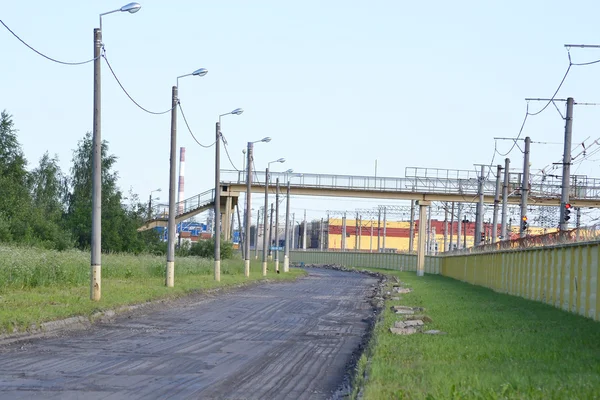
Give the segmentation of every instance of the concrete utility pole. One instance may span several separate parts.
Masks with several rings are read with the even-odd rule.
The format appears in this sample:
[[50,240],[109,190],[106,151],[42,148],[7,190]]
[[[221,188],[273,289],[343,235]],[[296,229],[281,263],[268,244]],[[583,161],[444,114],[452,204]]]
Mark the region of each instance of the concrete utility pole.
[[257,223],[255,229],[255,242],[254,240],[255,246],[255,258],[257,261],[258,257],[258,241],[259,235],[258,235],[260,224],[260,208],[257,212]]
[[414,243],[414,238],[415,216],[415,200],[411,200],[410,218],[409,237],[409,253],[413,253]]
[[374,226],[373,219],[371,219],[370,234],[370,251],[372,254],[373,240],[373,228]]
[[426,227],[425,223],[423,223],[426,219],[427,208],[432,203],[429,201],[420,201],[420,199],[417,203],[419,207],[419,227],[418,232],[417,255],[417,276],[423,276],[424,274],[425,253],[426,237]]
[[383,248],[385,252],[386,247],[386,243],[387,227],[387,210],[385,206],[384,205],[383,212]]
[[273,232],[274,212],[274,206],[272,202],[271,204],[270,212],[269,225],[269,230],[268,241],[269,239],[268,246],[268,260],[269,258],[273,261],[273,256],[271,246],[272,248],[273,238]]
[[286,207],[285,230],[285,236],[284,259],[284,265],[283,269],[284,273],[289,272],[289,260],[290,240],[289,242],[290,236],[290,231],[289,227],[290,223],[290,183],[288,180],[287,184],[286,195]]
[[[94,60],[93,113],[93,137],[92,178],[92,221],[91,244],[91,262],[90,299],[98,302],[101,298],[101,186],[101,147],[102,143],[101,134],[101,60],[102,34],[101,29],[96,28],[94,31]],[[175,92],[176,97],[176,88],[174,88]],[[171,233],[169,230],[169,237]]]
[[461,215],[462,207],[462,203],[458,203],[457,208],[457,247],[456,245],[457,250],[461,248],[461,240],[462,220]]
[[467,233],[468,223],[466,217],[466,212],[463,221],[465,226],[464,227],[463,232],[463,236],[464,242],[463,240],[463,245],[466,250],[467,246]]
[[506,157],[505,161],[503,186],[502,191],[502,207],[501,230],[501,234],[502,240],[508,240],[507,231],[508,206],[508,189],[510,177],[510,171],[509,173],[510,163],[510,159]]
[[[214,202],[215,234],[214,241],[215,245],[214,256],[215,260],[214,265],[214,278],[216,281],[220,281],[220,246],[221,226],[220,203],[221,192],[220,183],[220,122],[216,122],[215,161],[215,197]],[[167,278],[168,280],[168,273]]]
[[263,215],[263,247],[262,268],[262,272],[263,276],[267,276],[267,239],[268,241],[267,232],[267,225],[268,225],[267,221],[268,199],[269,177],[269,168],[267,167],[265,171],[265,193]]
[[[171,123],[170,165],[169,205],[169,209],[167,229],[168,238],[167,251],[166,274],[165,285],[168,287],[174,287],[174,282],[175,241],[176,231],[176,224],[175,222],[177,209],[176,198],[176,190],[175,186],[176,178],[176,146],[177,124],[177,108],[178,86],[172,86],[172,98]],[[215,205],[217,202],[217,197],[215,197]]]
[[321,219],[320,226],[319,243],[320,251],[323,251],[324,237],[324,221],[322,217]]
[[[525,139],[524,162],[523,175],[521,193],[521,221],[519,229],[520,229],[520,237],[522,238],[526,237],[526,230],[523,229],[523,223],[527,218],[527,207],[529,188],[529,169],[530,145],[531,141],[530,137],[526,137]],[[569,152],[570,155],[570,149]]]
[[292,213],[291,232],[291,249],[296,249],[296,245],[295,222],[295,213]]
[[[245,224],[245,235],[244,246],[245,250],[244,259],[244,272],[246,277],[249,277],[250,271],[250,245],[251,213],[251,190],[252,176],[253,146],[253,142],[248,142],[246,156],[247,156],[246,197]],[[255,240],[255,247],[258,248],[257,240]],[[258,222],[255,230],[258,232]]]
[[278,177],[276,180],[276,201],[275,224],[275,271],[279,274],[279,196],[280,192],[279,179]]
[[361,248],[362,230],[362,216],[359,215],[359,222],[358,243],[358,249],[360,252]]
[[500,197],[501,187],[502,183],[501,180],[502,166],[497,164],[496,184],[494,202],[493,210],[492,233],[492,243],[496,243],[497,239],[497,231],[498,217]]
[[381,217],[381,209],[379,209],[378,212],[377,232],[377,252],[380,252],[381,247],[380,240],[380,235]]
[[344,251],[346,250],[346,214],[345,211],[342,217],[342,231],[341,246],[341,250]]
[[452,204],[450,219],[450,236],[449,251],[452,251],[453,249],[453,244],[454,224],[454,218],[455,204],[453,201]]
[[446,201],[444,204],[444,224],[443,245],[443,251],[446,252],[448,251],[448,204]]
[[567,100],[567,109],[565,121],[565,137],[564,141],[563,166],[561,200],[560,217],[560,231],[564,232],[568,230],[568,221],[565,220],[565,205],[569,203],[570,187],[570,176],[571,154],[572,131],[573,113],[574,100],[570,96]]
[[484,233],[483,227],[484,225],[484,192],[485,170],[485,166],[481,164],[481,170],[478,185],[478,192],[479,200],[477,206],[475,231],[474,246],[482,245],[482,233]]
[[307,223],[306,210],[304,210],[304,225],[302,241],[302,247],[303,251],[306,251],[307,247]]
[[355,240],[354,249],[355,251],[358,250],[358,212],[356,213],[355,224]]

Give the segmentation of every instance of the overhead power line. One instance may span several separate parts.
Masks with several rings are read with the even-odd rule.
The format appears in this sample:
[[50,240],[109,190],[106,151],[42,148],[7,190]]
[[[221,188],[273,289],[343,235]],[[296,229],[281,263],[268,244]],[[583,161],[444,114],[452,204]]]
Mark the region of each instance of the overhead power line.
[[27,43],[22,39],[13,31],[0,19],[0,23],[16,38],[23,44],[31,50],[43,57],[53,62],[65,65],[73,66],[86,64],[96,60],[97,57],[84,61],[78,62],[68,62],[55,59],[44,54],[37,50]]
[[197,144],[204,148],[209,148],[216,144],[216,139],[212,144],[208,145],[205,145],[199,142],[193,133],[189,125],[183,110],[181,106],[180,102],[178,102],[179,109],[181,113],[184,120],[184,122],[190,134]]
[[123,91],[130,100],[138,107],[142,110],[150,114],[156,115],[160,115],[165,114],[173,110],[176,106],[176,105],[164,111],[156,112],[146,109],[133,99],[133,97],[129,94],[120,81],[115,73],[106,56],[104,50],[102,56],[108,66],[111,73]]

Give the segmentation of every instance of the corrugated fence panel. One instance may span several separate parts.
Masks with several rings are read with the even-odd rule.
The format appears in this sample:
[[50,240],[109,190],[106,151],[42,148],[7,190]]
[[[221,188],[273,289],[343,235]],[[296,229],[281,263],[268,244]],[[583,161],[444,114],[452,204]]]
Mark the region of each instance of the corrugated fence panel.
[[[429,274],[441,274],[455,279],[490,288],[494,290],[550,304],[558,308],[598,320],[600,320],[600,243],[581,243],[557,246],[487,253],[425,257],[425,272]],[[290,263],[325,264],[337,264],[354,267],[367,267],[407,271],[416,271],[417,258],[415,254],[304,251],[291,251],[290,256]]]
[[600,243],[578,243],[558,246],[475,254],[439,256],[440,274],[474,284],[491,288],[497,291],[547,303],[559,308],[591,318],[600,320]]
[[[407,271],[416,271],[416,266],[417,260],[415,254],[379,253],[347,252],[309,251],[290,251],[290,263],[321,264],[336,264],[351,267],[365,267]],[[425,272],[431,274],[440,274],[443,264],[441,256],[425,256]]]

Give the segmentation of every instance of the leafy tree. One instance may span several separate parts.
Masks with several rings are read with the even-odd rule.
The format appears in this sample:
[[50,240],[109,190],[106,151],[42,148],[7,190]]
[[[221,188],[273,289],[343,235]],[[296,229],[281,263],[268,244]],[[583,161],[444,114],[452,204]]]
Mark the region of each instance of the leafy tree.
[[28,174],[26,167],[27,163],[17,138],[17,133],[11,115],[4,111],[0,112],[0,190],[2,194],[0,198],[0,240],[7,241],[29,239],[32,235],[29,229],[28,218],[28,212],[31,207],[31,200],[27,184]]
[[[153,231],[143,232],[137,232],[137,228],[141,225],[147,213],[146,205],[140,202],[138,196],[130,191],[129,197],[125,198],[117,186],[118,173],[113,171],[117,158],[113,155],[108,155],[108,143],[104,140],[101,147],[102,193],[102,234],[101,247],[103,251],[140,253],[144,251],[153,250],[159,246],[158,233]],[[67,197],[67,223],[79,248],[86,248],[90,246],[91,240],[92,184],[92,135],[88,132],[83,139],[79,141],[78,146],[73,155],[73,161],[70,180],[70,191]],[[124,204],[124,200],[128,200],[129,204]]]
[[[73,235],[78,248],[87,248],[91,245],[92,201],[92,136],[89,131],[79,142],[73,154],[71,174],[69,181],[70,191],[67,197],[67,215],[66,222]],[[117,173],[111,171],[116,161],[116,157],[108,154],[108,145],[104,140],[101,146],[102,196],[102,221],[102,249],[109,251],[123,251],[118,234],[115,238],[114,218],[119,218],[124,212],[121,207],[121,194],[116,185]]]
[[63,219],[65,210],[64,203],[64,199],[67,192],[67,179],[58,166],[58,160],[56,156],[51,159],[47,152],[42,157],[37,168],[32,171],[29,177],[33,208],[30,214],[30,220],[36,239],[42,246],[54,248],[61,250],[68,248],[73,247],[72,239],[70,233],[65,229]]

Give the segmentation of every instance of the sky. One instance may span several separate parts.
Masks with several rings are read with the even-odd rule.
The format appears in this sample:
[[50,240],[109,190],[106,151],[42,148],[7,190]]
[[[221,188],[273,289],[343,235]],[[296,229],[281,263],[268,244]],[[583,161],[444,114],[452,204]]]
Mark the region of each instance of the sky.
[[[245,144],[269,135],[272,142],[255,144],[255,166],[263,171],[268,162],[284,156],[286,164],[271,164],[272,170],[331,174],[374,175],[377,161],[377,176],[404,177],[406,167],[476,170],[474,164],[503,164],[505,157],[494,152],[506,153],[513,143],[493,137],[517,137],[527,108],[526,98],[551,98],[570,63],[564,44],[600,44],[597,22],[600,6],[596,1],[482,1],[429,2],[333,0],[327,1],[170,1],[146,0],[137,14],[115,13],[103,17],[103,41],[109,62],[128,93],[144,108],[158,112],[171,108],[171,89],[177,78],[201,67],[210,70],[205,77],[186,77],[179,80],[179,99],[194,135],[203,144],[213,143],[218,116],[241,106],[245,113],[222,117],[222,128],[234,166],[241,169]],[[85,133],[92,130],[93,102],[93,65],[69,66],[54,63],[31,51],[0,25],[0,108],[12,114],[29,167],[34,168],[45,151],[58,156],[63,171],[70,169],[72,153]],[[128,99],[102,62],[102,136],[117,159],[120,188],[147,199],[151,191],[161,187],[160,202],[168,199],[170,127],[170,113],[155,115],[144,112]],[[81,61],[93,58],[93,29],[99,27],[99,14],[119,8],[127,1],[35,1],[3,3],[0,19],[33,48],[49,56],[64,61]],[[539,115],[529,117],[521,135],[533,139],[531,154],[531,169],[540,169],[561,159],[565,123],[552,105]],[[179,114],[177,146],[186,148],[185,198],[214,187],[214,148],[201,148],[192,138]],[[556,98],[588,103],[600,102],[600,64],[572,67]],[[303,198],[294,196],[292,207],[298,214],[306,208],[310,219],[323,217],[326,210],[352,210],[387,203],[357,199]],[[591,142],[599,137],[600,107],[579,105],[574,110],[573,143]],[[573,167],[572,173],[600,177],[598,154]],[[600,59],[600,48],[571,48],[570,55],[575,63]],[[508,156],[516,169],[522,167],[522,154],[516,147]],[[529,112],[538,111],[545,103],[529,102]],[[232,168],[222,149],[222,168]],[[254,195],[254,204],[262,205],[262,197]],[[564,115],[564,103],[556,103]]]

